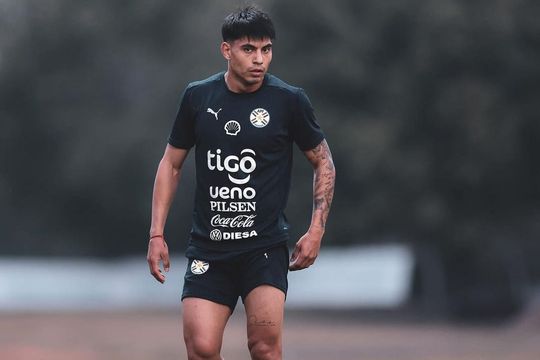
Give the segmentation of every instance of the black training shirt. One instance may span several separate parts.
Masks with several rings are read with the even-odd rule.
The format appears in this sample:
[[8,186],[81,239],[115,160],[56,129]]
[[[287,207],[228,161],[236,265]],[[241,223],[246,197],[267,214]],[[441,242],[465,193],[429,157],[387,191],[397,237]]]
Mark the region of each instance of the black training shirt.
[[303,151],[314,149],[325,137],[316,121],[311,104],[303,90],[289,85],[274,76],[267,74],[261,87],[253,93],[234,93],[227,88],[223,72],[204,80],[192,83],[185,89],[174,125],[168,141],[173,147],[189,149],[195,145],[196,179],[196,190],[190,244],[203,249],[219,251],[232,251],[253,249],[283,242],[288,239],[288,224],[284,214],[290,186],[293,141]]

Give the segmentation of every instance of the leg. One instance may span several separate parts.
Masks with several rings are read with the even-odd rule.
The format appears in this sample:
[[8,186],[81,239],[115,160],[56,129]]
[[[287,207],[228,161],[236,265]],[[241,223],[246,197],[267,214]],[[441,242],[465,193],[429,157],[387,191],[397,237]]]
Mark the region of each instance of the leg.
[[204,299],[192,297],[188,297],[183,299],[183,329],[185,342],[189,360],[218,360],[222,359],[220,353],[225,325],[232,312],[228,306],[212,302]]
[[261,285],[252,290],[244,300],[247,320],[248,345],[252,360],[281,360],[282,356],[282,343],[281,339],[285,296],[284,292],[272,286],[266,285]]

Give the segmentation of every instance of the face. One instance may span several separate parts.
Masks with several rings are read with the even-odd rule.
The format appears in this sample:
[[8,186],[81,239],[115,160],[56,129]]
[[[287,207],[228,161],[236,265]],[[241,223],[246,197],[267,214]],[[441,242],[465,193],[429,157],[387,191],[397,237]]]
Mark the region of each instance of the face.
[[223,42],[221,46],[221,50],[224,57],[228,60],[227,83],[231,90],[239,92],[252,91],[256,90],[261,86],[270,63],[272,59],[272,43],[270,39],[252,39],[246,37],[230,42]]

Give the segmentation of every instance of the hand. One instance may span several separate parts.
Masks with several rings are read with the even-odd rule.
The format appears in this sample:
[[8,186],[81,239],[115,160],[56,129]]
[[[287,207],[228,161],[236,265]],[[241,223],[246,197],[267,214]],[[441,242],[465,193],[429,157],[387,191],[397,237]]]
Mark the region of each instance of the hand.
[[155,279],[161,283],[164,283],[165,277],[160,268],[160,261],[162,261],[164,270],[166,272],[168,272],[170,267],[168,248],[164,238],[156,237],[157,238],[150,239],[148,247],[147,261],[149,265],[150,272]]
[[321,241],[324,231],[321,229],[311,229],[306,233],[297,242],[289,263],[289,270],[294,271],[305,269],[313,264],[319,253]]

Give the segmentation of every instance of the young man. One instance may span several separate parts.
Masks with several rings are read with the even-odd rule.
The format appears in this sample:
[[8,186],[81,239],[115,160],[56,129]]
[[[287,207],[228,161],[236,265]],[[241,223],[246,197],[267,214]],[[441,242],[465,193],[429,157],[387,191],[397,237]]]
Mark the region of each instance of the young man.
[[[333,194],[335,173],[329,148],[315,119],[311,105],[303,90],[289,85],[267,73],[272,57],[272,41],[275,37],[274,27],[268,15],[253,7],[246,7],[227,16],[223,25],[221,51],[227,62],[227,70],[202,81],[191,83],[186,89],[163,157],[159,165],[154,186],[148,260],[151,274],[162,283],[166,280],[159,266],[162,261],[165,272],[169,270],[168,250],[163,234],[166,219],[180,176],[183,163],[190,149],[195,146],[196,190],[191,235],[186,255],[189,259],[182,296],[184,337],[189,359],[221,359],[220,352],[225,325],[240,296],[244,302],[247,319],[248,346],[252,359],[281,359],[281,335],[288,270],[301,270],[313,264],[318,254]],[[311,224],[306,234],[300,238],[290,259],[287,246],[288,226],[284,213],[290,185],[293,142],[301,149],[314,168],[314,195]]]

